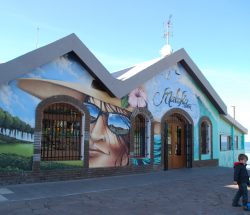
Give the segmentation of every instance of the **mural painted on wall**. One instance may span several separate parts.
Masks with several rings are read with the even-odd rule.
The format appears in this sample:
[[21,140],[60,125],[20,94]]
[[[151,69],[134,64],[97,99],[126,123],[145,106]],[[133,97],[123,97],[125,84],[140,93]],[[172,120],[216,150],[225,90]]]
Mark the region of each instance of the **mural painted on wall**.
[[[35,110],[40,101],[55,95],[68,95],[73,97],[85,104],[91,116],[90,133],[89,167],[103,167],[124,166],[128,164],[129,150],[129,136],[130,124],[129,117],[134,108],[141,107],[147,108],[152,114],[154,119],[153,125],[154,129],[154,144],[153,148],[154,156],[154,164],[160,164],[161,160],[161,131],[160,124],[162,116],[168,111],[174,108],[179,108],[187,112],[192,118],[196,127],[201,114],[212,116],[209,118],[217,119],[211,106],[200,90],[198,90],[194,82],[184,69],[179,64],[155,76],[144,84],[130,92],[129,94],[121,99],[110,97],[106,92],[98,90],[94,87],[95,80],[82,66],[74,56],[66,55],[36,69],[30,73],[22,76],[4,85],[0,86],[0,171],[30,171],[32,166],[33,146],[34,138]],[[41,162],[41,169],[68,168],[78,168],[83,166],[83,152],[81,160],[72,162],[68,161],[46,161]],[[150,163],[150,158],[149,153],[143,158],[132,158],[132,162],[136,165],[146,165]],[[195,144],[194,151],[194,157],[198,152],[198,144]],[[193,138],[198,140],[198,129]]]
[[154,117],[156,121],[160,122],[163,115],[168,111],[173,108],[179,108],[187,112],[192,118],[195,125],[198,121],[199,117],[199,106],[197,101],[196,94],[192,89],[187,86],[186,81],[188,75],[186,71],[178,67],[178,65],[171,68],[157,75],[151,80],[147,82],[143,86],[148,97],[147,104],[148,102],[148,108]]
[[[65,87],[61,87],[61,85],[66,79],[68,84],[82,84],[85,86],[90,86],[93,79],[89,74],[78,62],[75,58],[69,55],[66,55],[36,69],[30,73],[19,77],[6,84],[0,86],[0,171],[31,171],[32,167],[33,152],[35,116],[35,110],[40,101],[55,94],[65,94]],[[55,162],[41,162],[41,168],[45,169],[62,168],[60,169],[68,168],[83,167],[83,161],[65,161],[61,162],[57,161]],[[55,86],[57,91],[53,91]],[[66,93],[71,93],[68,90]]]
[[[123,166],[128,165],[130,120],[131,109],[122,108],[121,101],[116,98],[112,98],[105,92],[96,89],[92,87],[94,80],[90,74],[78,63],[77,59],[69,55],[61,57],[50,63],[42,66],[30,73],[22,76],[1,87],[0,92],[0,107],[1,109],[0,116],[5,120],[0,120],[1,136],[0,154],[1,162],[1,170],[7,170],[19,168],[22,171],[31,170],[32,165],[33,147],[34,138],[33,137],[35,121],[35,110],[37,106],[42,100],[55,95],[69,95],[84,103],[90,114],[91,118],[89,140],[89,167],[106,167]],[[51,148],[56,147],[56,152],[44,152],[51,156],[54,154],[64,154],[60,150],[67,147],[59,147],[56,143],[68,141],[57,140],[56,136],[61,134],[67,136],[68,131],[64,132],[67,128],[69,124],[62,121],[55,123],[52,119],[54,125],[45,131],[59,131],[55,134],[46,134],[53,143]],[[40,166],[42,170],[55,169],[78,168],[83,166],[83,150],[84,146],[82,144],[81,161],[59,161],[54,158],[54,161],[41,161]],[[16,163],[22,159],[26,161],[28,167],[18,166]],[[12,154],[17,152],[20,153],[14,156]],[[66,128],[61,128],[64,123]],[[8,122],[12,120],[12,125]],[[56,109],[51,111],[58,112]],[[17,129],[16,123],[19,127]],[[3,117],[2,112],[5,114]]]
[[89,152],[89,167],[105,167],[124,166],[128,164],[129,146],[130,118],[131,113],[127,110],[117,106],[112,105],[89,96],[87,96],[84,103],[88,110],[90,115],[90,129]]
[[[178,108],[183,110],[189,114],[193,120],[194,124],[197,124],[200,116],[199,105],[197,99],[197,95],[194,91],[194,88],[187,84],[190,80],[189,81],[189,76],[185,70],[178,65],[177,65],[157,75],[138,88],[133,90],[133,91],[122,99],[122,105],[125,107],[129,107],[133,108],[140,107],[146,107],[150,111],[153,116],[154,120],[154,164],[160,164],[161,158],[161,119],[164,115],[166,113],[173,108]],[[135,157],[132,162],[137,165],[146,165],[150,163],[150,158],[137,159]]]
[[12,116],[9,112],[4,110],[0,107],[0,171],[10,171],[31,170],[32,160],[32,144],[28,140],[33,138],[34,130],[29,124],[23,121],[17,116]]
[[32,143],[34,131],[34,123],[30,123],[30,122],[27,118],[22,115],[28,110],[25,110],[25,103],[22,103],[21,99],[22,91],[16,87],[16,81],[11,81],[8,85],[4,85],[0,87],[0,172],[11,171],[30,171],[32,166],[33,145]]
[[[131,108],[132,110],[135,108],[148,108],[148,99],[147,94],[143,86],[142,86],[133,90],[126,96],[121,99],[121,106],[124,108]],[[161,160],[161,136],[156,134],[155,136],[154,134],[154,142],[153,147],[154,163],[155,165],[160,164]],[[151,164],[150,163],[150,142],[146,143],[146,139],[145,142],[142,143],[146,145],[144,147],[146,151],[145,156],[146,157],[142,158],[131,157],[131,160],[134,165],[138,165],[138,166]],[[139,134],[134,134],[135,136]]]

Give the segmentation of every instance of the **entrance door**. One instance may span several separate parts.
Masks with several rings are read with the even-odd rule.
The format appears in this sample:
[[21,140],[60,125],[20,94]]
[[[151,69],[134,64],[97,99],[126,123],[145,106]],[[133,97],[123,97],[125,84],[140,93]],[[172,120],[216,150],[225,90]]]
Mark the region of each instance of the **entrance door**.
[[185,124],[181,122],[173,122],[168,124],[168,142],[167,140],[168,146],[168,168],[171,169],[183,168],[186,167],[186,163],[187,161],[186,157],[187,153],[186,154],[185,139]]
[[164,120],[162,123],[163,126],[161,130],[162,134],[164,147],[163,148],[164,170],[170,169],[185,168],[191,168],[192,166],[192,125],[183,114],[177,112],[170,115],[166,115],[163,119]]

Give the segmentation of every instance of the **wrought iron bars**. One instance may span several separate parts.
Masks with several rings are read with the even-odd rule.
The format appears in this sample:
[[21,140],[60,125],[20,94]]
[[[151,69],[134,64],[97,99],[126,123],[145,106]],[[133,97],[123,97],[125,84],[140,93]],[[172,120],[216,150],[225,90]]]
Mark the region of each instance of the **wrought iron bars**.
[[76,108],[69,104],[61,103],[55,103],[50,105],[43,111],[42,130],[41,153],[41,159],[45,161],[66,160],[81,160],[81,148],[82,126],[82,116],[80,112]]

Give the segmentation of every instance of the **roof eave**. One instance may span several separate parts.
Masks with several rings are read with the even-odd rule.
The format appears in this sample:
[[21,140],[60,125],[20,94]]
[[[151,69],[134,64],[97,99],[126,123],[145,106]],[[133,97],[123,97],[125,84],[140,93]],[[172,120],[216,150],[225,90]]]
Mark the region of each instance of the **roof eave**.
[[207,96],[216,108],[220,114],[227,114],[227,108],[225,104],[199,69],[191,59],[187,53],[184,49],[181,49],[164,58],[133,76],[123,82],[123,88],[116,92],[116,95],[120,98],[130,92],[135,88],[139,86],[147,81],[152,78],[159,73],[179,62],[187,71],[196,82],[201,89]]
[[248,129],[243,126],[237,121],[234,119],[229,115],[223,115],[222,113],[221,117],[228,122],[233,125],[239,130],[245,134],[248,134]]
[[134,89],[147,81],[157,74],[179,62],[184,66],[199,85],[221,114],[227,114],[227,110],[226,106],[195,64],[193,62],[184,49],[181,49],[162,59],[156,63],[148,67],[141,72],[130,78],[124,81],[118,80],[111,75],[108,71],[81,41],[75,34],[70,34],[70,35],[56,41],[48,45],[44,46],[12,60],[6,63],[0,64],[0,70],[1,76],[0,85],[7,82],[26,73],[30,72],[34,69],[68,53],[73,52],[78,56],[82,63],[92,76],[96,78],[109,94],[118,98],[121,98],[126,95]]
[[81,62],[90,73],[105,86],[106,90],[111,96],[115,96],[113,92],[110,88],[105,82],[112,83],[116,79],[111,76],[107,70],[101,63],[89,50],[74,33],[67,36],[45,46],[39,48],[35,50],[29,52],[23,55],[0,65],[0,73],[5,75],[1,75],[0,84],[6,83],[11,80],[21,75],[31,72],[36,68],[49,62],[59,57],[71,52],[75,53],[79,58]]

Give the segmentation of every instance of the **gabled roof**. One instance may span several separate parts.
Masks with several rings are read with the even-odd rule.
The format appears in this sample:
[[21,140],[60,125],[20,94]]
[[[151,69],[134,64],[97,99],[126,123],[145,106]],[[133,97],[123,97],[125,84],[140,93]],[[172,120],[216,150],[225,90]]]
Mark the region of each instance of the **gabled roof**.
[[72,52],[76,54],[82,62],[87,70],[98,80],[99,80],[103,83],[108,82],[109,86],[107,90],[111,95],[113,93],[109,89],[110,86],[113,89],[112,82],[114,79],[100,62],[79,39],[75,34],[71,34],[50,44],[37,49],[33,51],[27,53],[8,62],[0,64],[0,73],[1,77],[0,81],[0,85],[14,79],[19,76],[30,72],[36,68],[42,65],[46,64],[59,57]]
[[112,96],[119,98],[121,98],[126,95],[134,89],[141,85],[151,78],[165,69],[171,67],[177,63],[181,64],[195,81],[204,93],[209,98],[220,114],[224,114],[228,121],[240,128],[243,132],[248,132],[245,128],[230,118],[227,117],[227,107],[219,96],[183,48],[166,57],[160,58],[129,68],[125,69],[113,74],[111,74],[80,40],[74,33],[50,44],[30,52],[5,63],[0,64],[0,85],[8,82],[22,75],[30,72],[36,68],[48,63],[55,59],[68,53],[74,53],[80,60],[83,65],[88,71],[105,89]]
[[0,84],[5,83],[33,70],[38,67],[47,63],[65,54],[72,52],[76,54],[89,72],[100,82],[111,95],[116,97],[121,98],[137,87],[141,85],[151,78],[165,69],[174,65],[177,63],[181,63],[207,96],[221,114],[227,114],[227,107],[201,72],[188,55],[184,49],[179,50],[166,57],[159,59],[143,68],[141,69],[143,70],[127,78],[123,81],[114,78],[100,62],[79,39],[75,34],[72,34],[63,38],[43,47],[37,49],[5,63],[0,64],[0,71],[1,77]]

